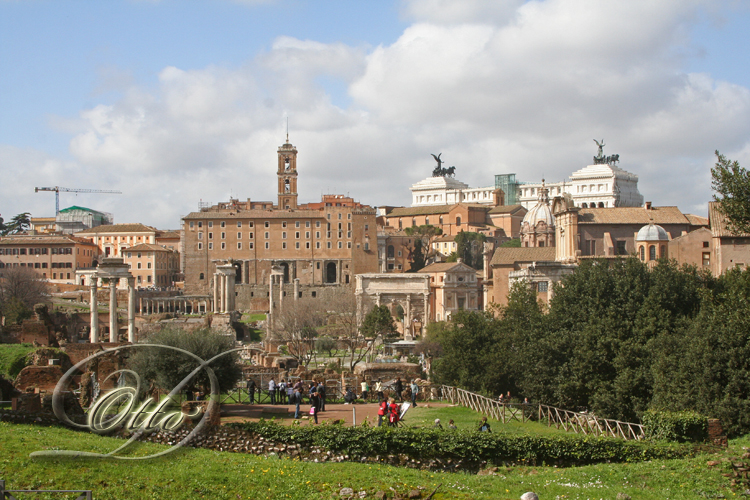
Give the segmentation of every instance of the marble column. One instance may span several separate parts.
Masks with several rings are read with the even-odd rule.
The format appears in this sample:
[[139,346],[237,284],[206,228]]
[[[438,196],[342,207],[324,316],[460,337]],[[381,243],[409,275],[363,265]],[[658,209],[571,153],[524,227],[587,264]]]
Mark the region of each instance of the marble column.
[[110,327],[109,342],[117,342],[118,338],[117,308],[117,290],[116,288],[119,280],[116,278],[109,278],[110,297],[109,318]]
[[128,285],[128,341],[134,344],[135,340],[135,329],[134,325],[135,321],[135,277],[127,277]]
[[95,343],[99,343],[99,325],[97,291],[97,284],[98,278],[93,276],[90,285],[90,321],[91,325],[90,336],[90,342]]
[[226,302],[226,307],[225,312],[229,313],[235,310],[235,285],[236,275],[234,272],[225,276],[226,282],[225,290]]
[[423,304],[424,308],[422,326],[422,330],[421,334],[424,336],[427,331],[427,325],[430,320],[429,301],[429,297],[430,297],[429,293],[425,293],[423,299]]
[[218,294],[218,288],[219,274],[215,273],[213,277],[213,311],[218,313],[220,308],[218,300],[219,299]]
[[300,282],[299,278],[295,278],[294,281],[294,299],[295,301],[299,299]]

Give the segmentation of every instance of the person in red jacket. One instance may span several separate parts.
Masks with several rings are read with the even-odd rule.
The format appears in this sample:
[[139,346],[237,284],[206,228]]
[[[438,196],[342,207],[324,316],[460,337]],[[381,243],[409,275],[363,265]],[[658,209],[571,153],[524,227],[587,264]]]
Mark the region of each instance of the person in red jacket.
[[380,427],[385,416],[388,411],[388,401],[384,398],[383,397],[380,401],[378,411],[378,427]]
[[388,417],[388,426],[396,427],[398,424],[400,413],[400,405],[396,404],[394,399],[390,398],[389,410]]

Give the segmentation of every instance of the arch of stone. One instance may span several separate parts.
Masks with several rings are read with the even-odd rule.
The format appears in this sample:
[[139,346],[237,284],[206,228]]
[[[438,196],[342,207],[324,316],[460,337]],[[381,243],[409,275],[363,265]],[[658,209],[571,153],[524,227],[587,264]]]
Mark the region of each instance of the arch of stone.
[[421,324],[420,334],[424,334],[429,318],[430,276],[426,274],[414,273],[405,274],[383,273],[369,273],[356,275],[356,286],[355,293],[357,300],[357,311],[359,323],[374,306],[388,305],[394,315],[396,306],[400,305],[404,312],[404,323],[407,327],[404,332],[405,340],[412,340],[412,325],[416,323]]

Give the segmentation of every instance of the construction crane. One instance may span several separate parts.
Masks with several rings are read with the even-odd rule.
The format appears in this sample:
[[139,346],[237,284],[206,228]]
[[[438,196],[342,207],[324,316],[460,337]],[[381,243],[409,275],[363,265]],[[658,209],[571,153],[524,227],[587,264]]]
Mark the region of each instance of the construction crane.
[[51,192],[55,192],[56,200],[56,210],[55,215],[57,216],[59,213],[59,192],[88,193],[120,194],[122,194],[121,191],[111,190],[80,189],[68,188],[56,186],[54,187],[35,187],[35,192],[46,191]]

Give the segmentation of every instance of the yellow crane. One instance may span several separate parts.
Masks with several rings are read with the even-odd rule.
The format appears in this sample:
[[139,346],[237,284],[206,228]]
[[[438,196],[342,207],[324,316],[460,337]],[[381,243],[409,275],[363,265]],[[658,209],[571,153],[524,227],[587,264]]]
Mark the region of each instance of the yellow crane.
[[121,191],[111,190],[80,189],[70,188],[56,186],[54,187],[35,187],[35,192],[46,191],[51,192],[55,192],[56,202],[56,210],[55,215],[57,216],[59,213],[59,192],[90,193],[118,194],[122,194]]

